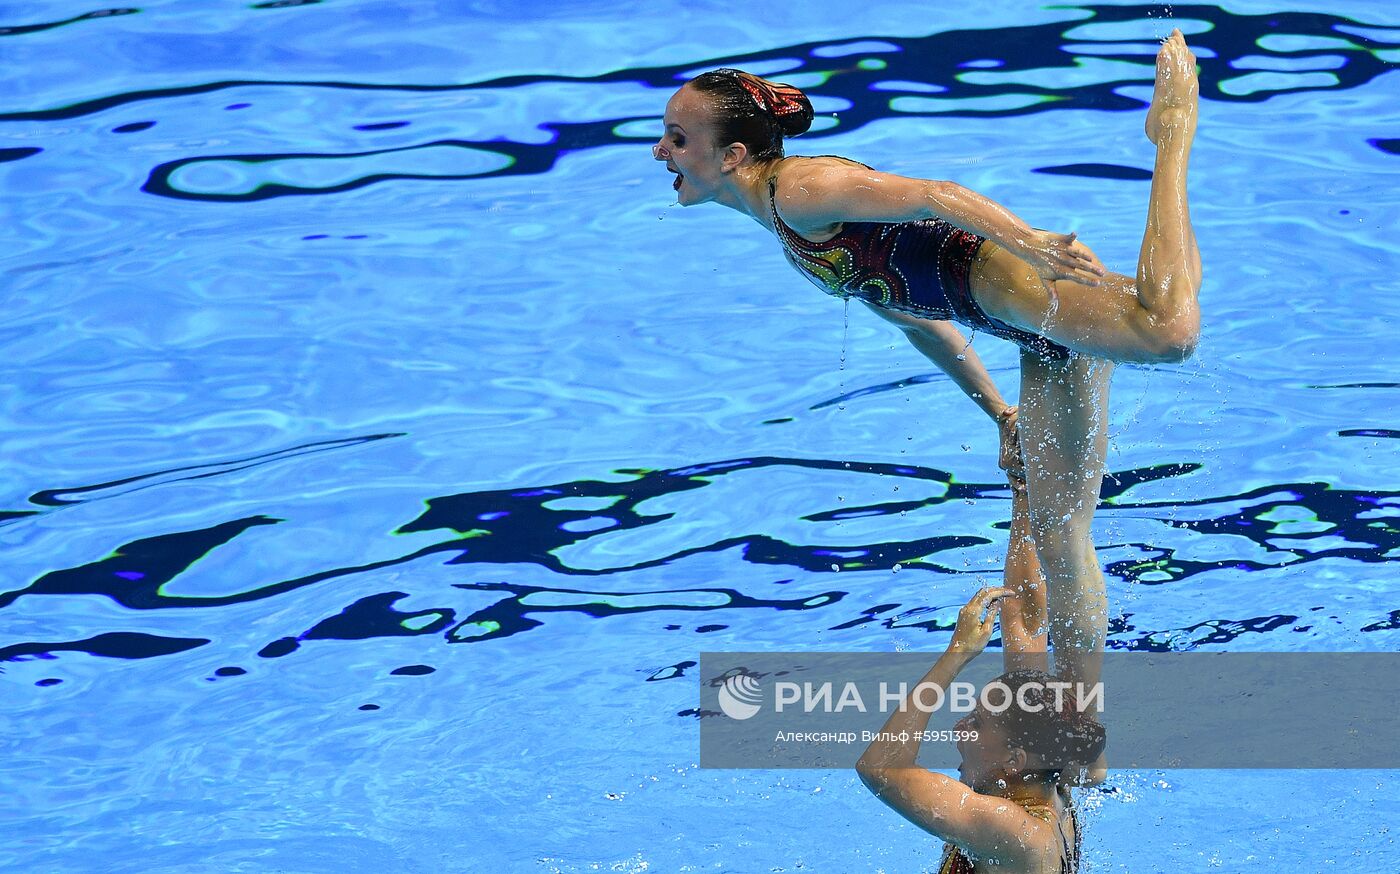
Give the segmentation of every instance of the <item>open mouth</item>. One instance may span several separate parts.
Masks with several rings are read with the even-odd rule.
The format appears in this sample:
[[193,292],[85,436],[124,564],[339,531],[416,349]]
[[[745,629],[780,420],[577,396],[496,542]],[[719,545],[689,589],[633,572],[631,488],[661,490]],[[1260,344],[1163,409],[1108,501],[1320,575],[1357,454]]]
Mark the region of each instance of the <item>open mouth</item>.
[[684,180],[684,176],[679,171],[671,170],[675,175],[675,178],[673,182],[673,190],[679,190]]

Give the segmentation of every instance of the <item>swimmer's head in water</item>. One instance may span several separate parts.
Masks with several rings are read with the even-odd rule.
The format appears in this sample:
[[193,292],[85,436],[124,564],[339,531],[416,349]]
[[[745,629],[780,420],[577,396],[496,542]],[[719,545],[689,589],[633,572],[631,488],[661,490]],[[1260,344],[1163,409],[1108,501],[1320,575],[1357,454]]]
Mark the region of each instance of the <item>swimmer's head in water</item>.
[[[1058,695],[1054,692],[1059,678],[1038,670],[1011,671],[992,681],[1009,691],[1008,708],[995,713],[980,703],[974,711],[957,723],[960,730],[977,732],[977,741],[965,740],[957,744],[963,759],[958,771],[964,782],[978,791],[991,793],[1017,782],[1055,783],[1064,770],[1091,765],[1105,749],[1106,735],[1102,725],[1075,707],[1072,691]],[[999,691],[989,698],[999,705],[1003,698]]]
[[738,70],[724,69],[701,74],[677,91],[667,104],[663,137],[653,148],[654,156],[677,174],[673,184],[681,204],[689,205],[714,199],[722,184],[724,175],[751,160],[769,160],[783,157],[783,138],[807,131],[813,117],[811,103],[798,88],[766,80]]

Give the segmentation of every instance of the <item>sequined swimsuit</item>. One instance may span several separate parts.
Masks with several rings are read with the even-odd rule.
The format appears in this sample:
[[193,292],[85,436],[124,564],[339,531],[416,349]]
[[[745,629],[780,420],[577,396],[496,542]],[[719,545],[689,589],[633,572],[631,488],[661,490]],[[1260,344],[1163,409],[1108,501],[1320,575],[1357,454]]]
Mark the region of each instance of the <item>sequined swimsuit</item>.
[[822,290],[842,298],[855,297],[881,307],[907,312],[923,318],[956,321],[976,330],[1012,341],[1046,359],[1064,360],[1071,350],[1043,337],[992,318],[977,304],[969,288],[972,262],[985,239],[937,218],[896,223],[882,222],[844,222],[836,236],[819,244],[805,239],[783,221],[776,208],[776,174],[768,179],[773,224],[789,262]]
[[[1061,835],[1062,851],[1060,874],[1078,874],[1082,839],[1076,808],[1066,789],[1061,789],[1061,796],[1066,800],[1066,809],[1073,827],[1074,836],[1073,847],[1057,822],[1052,804],[1028,806],[1024,808],[1027,812],[1055,826]],[[952,844],[945,844],[942,858],[937,869],[938,874],[975,874],[976,866],[962,851]]]

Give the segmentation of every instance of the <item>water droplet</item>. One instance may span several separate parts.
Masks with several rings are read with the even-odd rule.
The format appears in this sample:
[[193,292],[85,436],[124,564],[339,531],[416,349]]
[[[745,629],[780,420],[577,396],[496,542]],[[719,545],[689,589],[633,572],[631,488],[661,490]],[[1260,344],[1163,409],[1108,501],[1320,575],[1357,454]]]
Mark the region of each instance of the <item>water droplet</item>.
[[840,571],[840,567],[836,564],[833,563],[830,567],[833,572],[838,572]]
[[896,563],[893,567],[893,572],[898,573],[902,568],[902,564]]
[[965,443],[961,445],[961,449],[965,452],[971,451],[971,446]]
[[963,353],[956,354],[956,359],[959,361],[966,361],[966,357]]

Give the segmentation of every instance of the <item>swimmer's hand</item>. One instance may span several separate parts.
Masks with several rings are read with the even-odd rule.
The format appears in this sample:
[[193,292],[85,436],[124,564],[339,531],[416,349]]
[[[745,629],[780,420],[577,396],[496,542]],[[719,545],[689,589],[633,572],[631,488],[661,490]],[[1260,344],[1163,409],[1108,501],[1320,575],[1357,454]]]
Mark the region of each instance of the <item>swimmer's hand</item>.
[[1040,229],[1032,229],[1028,237],[1020,241],[1019,251],[1015,253],[1032,267],[1045,283],[1053,300],[1056,296],[1053,281],[1061,279],[1067,279],[1084,285],[1097,286],[1107,271],[1094,254],[1085,246],[1077,241],[1077,234],[1060,234]]
[[1005,471],[1014,489],[1025,489],[1025,471],[1019,438],[1018,421],[1018,406],[1009,406],[996,416],[999,433],[999,452],[998,463],[1000,468]]
[[946,651],[970,658],[981,653],[992,636],[1002,599],[1014,594],[1010,589],[999,587],[988,587],[978,591],[960,611],[955,631]]

